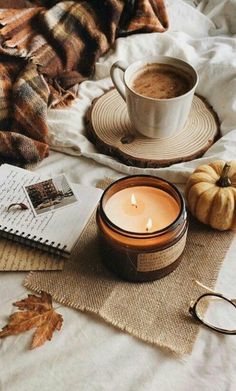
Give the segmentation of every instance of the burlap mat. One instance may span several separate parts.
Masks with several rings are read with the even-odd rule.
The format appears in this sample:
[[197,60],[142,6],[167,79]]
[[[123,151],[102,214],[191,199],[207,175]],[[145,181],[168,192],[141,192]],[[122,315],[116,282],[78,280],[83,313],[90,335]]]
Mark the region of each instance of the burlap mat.
[[188,313],[190,302],[203,292],[203,288],[197,285],[193,280],[197,280],[213,289],[219,270],[234,235],[232,232],[218,232],[200,224],[195,221],[191,221],[185,249],[180,266],[171,274],[160,280],[147,283],[133,283],[122,281],[117,277],[109,272],[102,263],[99,254],[99,246],[97,241],[95,215],[93,215],[87,227],[82,234],[77,250],[61,272],[31,272],[24,281],[24,286],[38,292],[44,290],[52,294],[54,300],[82,311],[86,310],[97,314],[109,323],[145,341],[170,350],[178,355],[190,353],[200,327]]

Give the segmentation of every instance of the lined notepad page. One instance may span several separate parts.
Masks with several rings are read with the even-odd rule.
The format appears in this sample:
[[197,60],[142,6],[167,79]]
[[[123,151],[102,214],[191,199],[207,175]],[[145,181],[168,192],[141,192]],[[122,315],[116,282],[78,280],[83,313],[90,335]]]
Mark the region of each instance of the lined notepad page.
[[[24,236],[30,235],[30,237],[36,236],[35,241],[40,237],[42,242],[47,241],[50,243],[61,244],[61,247],[66,246],[66,251],[70,253],[73,247],[77,241],[89,218],[96,206],[103,192],[99,189],[77,184],[71,184],[71,188],[78,197],[78,202],[74,204],[61,209],[46,213],[35,217],[27,197],[23,186],[32,184],[49,178],[43,177],[37,174],[4,163],[0,168],[0,221],[1,227],[5,227],[6,231],[12,230],[13,232],[17,230],[20,233],[24,232]],[[8,206],[13,203],[24,203],[30,208],[26,210],[18,210],[14,209],[7,211]]]
[[65,258],[51,254],[45,251],[41,251],[37,249],[26,246],[8,239],[0,238],[0,271],[27,271],[58,270],[62,270],[65,262]]

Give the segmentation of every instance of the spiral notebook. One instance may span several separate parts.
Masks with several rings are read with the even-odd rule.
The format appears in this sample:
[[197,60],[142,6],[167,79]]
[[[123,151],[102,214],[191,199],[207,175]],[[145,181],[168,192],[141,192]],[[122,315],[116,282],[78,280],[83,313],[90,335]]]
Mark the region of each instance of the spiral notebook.
[[[76,245],[83,230],[98,202],[102,194],[102,190],[93,187],[70,183],[63,174],[53,178],[47,178],[43,177],[38,174],[13,166],[4,163],[0,168],[0,234],[1,240],[14,243],[42,251],[59,257],[68,258]],[[4,258],[6,264],[6,247],[8,256],[12,255],[11,248],[4,241],[4,246],[0,244],[0,261]]]

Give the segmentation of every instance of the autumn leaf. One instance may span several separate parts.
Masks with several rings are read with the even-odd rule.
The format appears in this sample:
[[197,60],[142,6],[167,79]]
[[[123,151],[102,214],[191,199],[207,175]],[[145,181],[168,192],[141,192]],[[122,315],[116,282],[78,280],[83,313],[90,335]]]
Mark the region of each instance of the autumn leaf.
[[42,291],[39,296],[30,294],[24,299],[12,304],[21,310],[10,315],[8,324],[0,331],[0,338],[2,338],[11,335],[15,335],[33,328],[36,328],[31,345],[31,350],[44,344],[47,340],[51,340],[55,330],[60,330],[63,322],[63,317],[54,310],[52,304],[52,299],[51,295],[43,291]]
[[27,298],[21,300],[14,303],[12,304],[22,310],[26,309],[29,310],[34,310],[40,312],[44,312],[48,310],[52,309],[52,299],[51,295],[43,291],[42,290],[40,296],[33,295],[29,294]]

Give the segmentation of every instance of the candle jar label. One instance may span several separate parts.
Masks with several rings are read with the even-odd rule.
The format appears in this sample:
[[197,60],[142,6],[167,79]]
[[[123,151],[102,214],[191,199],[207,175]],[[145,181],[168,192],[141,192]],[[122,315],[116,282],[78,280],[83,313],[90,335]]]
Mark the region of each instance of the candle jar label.
[[157,270],[162,269],[168,266],[178,259],[182,253],[184,249],[186,241],[187,231],[180,240],[172,246],[160,251],[148,253],[142,253],[138,255],[137,260],[137,271],[142,272],[148,272]]

